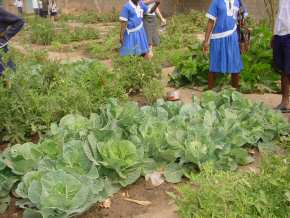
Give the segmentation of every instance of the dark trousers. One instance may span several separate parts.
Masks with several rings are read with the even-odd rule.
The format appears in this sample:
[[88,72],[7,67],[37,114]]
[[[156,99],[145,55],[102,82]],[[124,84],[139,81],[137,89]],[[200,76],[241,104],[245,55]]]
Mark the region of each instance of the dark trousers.
[[37,8],[35,8],[34,11],[35,15],[38,16],[40,15],[40,10]]
[[18,7],[18,13],[21,17],[23,14],[23,8],[22,7]]
[[48,11],[42,9],[41,8],[39,13],[41,17],[46,18],[48,15]]
[[273,54],[275,67],[280,71],[289,75],[290,75],[290,33],[289,35],[281,36],[276,35],[274,36],[273,47]]

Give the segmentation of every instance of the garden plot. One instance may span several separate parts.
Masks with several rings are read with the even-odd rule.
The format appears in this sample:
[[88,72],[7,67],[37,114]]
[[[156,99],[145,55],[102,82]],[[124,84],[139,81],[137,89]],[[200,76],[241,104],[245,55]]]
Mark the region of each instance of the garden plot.
[[[209,191],[217,189],[212,181],[226,179],[227,184],[243,181],[238,187],[244,190],[247,195],[257,200],[257,211],[266,208],[269,214],[281,214],[285,207],[289,193],[287,181],[287,150],[289,146],[289,125],[282,115],[271,110],[279,101],[279,95],[271,94],[241,94],[227,89],[219,93],[203,91],[202,87],[190,82],[183,86],[168,87],[168,82],[178,68],[189,78],[198,69],[203,69],[198,73],[204,73],[207,61],[205,57],[199,66],[192,64],[192,51],[196,52],[195,57],[201,59],[199,42],[189,36],[201,31],[205,21],[196,13],[185,16],[173,17],[163,37],[163,44],[156,51],[155,58],[150,62],[137,57],[118,58],[117,51],[118,40],[117,27],[108,32],[104,44],[82,38],[78,41],[68,43],[60,37],[57,41],[45,46],[49,54],[42,52],[44,47],[36,47],[34,52],[28,52],[20,46],[24,55],[16,54],[15,60],[20,68],[14,73],[9,74],[10,87],[0,84],[1,102],[1,137],[9,143],[0,147],[6,151],[0,152],[0,172],[6,177],[0,177],[0,202],[9,202],[9,193],[17,195],[18,205],[25,210],[26,217],[57,217],[77,216],[81,218],[103,217],[112,218],[177,218],[176,210],[185,218],[194,211],[203,212],[189,207],[195,199],[193,191],[198,190],[203,182]],[[165,183],[158,187],[154,188],[144,181],[143,177],[154,173],[161,174]],[[167,91],[179,89],[181,96],[181,102],[168,102],[161,100]],[[74,53],[65,48],[66,52],[61,52],[54,50],[65,46],[72,47],[79,51],[89,52],[90,59],[80,60],[82,55],[71,57]],[[2,217],[22,218],[23,212],[15,207],[15,198],[12,198],[12,205]],[[270,74],[268,62],[269,54],[266,50],[266,41],[257,45],[263,45],[262,64],[265,59],[268,64],[251,69],[255,72],[266,70]],[[99,35],[101,41],[104,23],[98,24],[86,24],[98,27]],[[222,188],[221,197],[232,191],[235,187]],[[66,24],[78,29],[80,20],[75,20]],[[103,200],[108,203],[107,199],[112,199],[108,209],[101,209]],[[33,134],[41,137],[33,143],[24,143],[31,140]],[[267,159],[273,157],[278,149],[280,161]],[[280,179],[274,179],[269,183],[265,182],[270,175]],[[190,189],[179,185],[190,181]],[[263,175],[258,182],[251,180],[258,175]],[[176,66],[162,69],[165,63]],[[275,82],[276,77],[270,77],[270,86]],[[269,166],[280,167],[274,173]],[[199,198],[208,194],[202,189]],[[223,201],[209,202],[204,199],[205,205]],[[251,204],[243,204],[249,206],[243,212],[253,208]],[[276,196],[266,190],[275,190]],[[57,61],[52,60],[52,56],[59,57]],[[183,198],[175,196],[176,190]],[[247,84],[253,85],[251,77]],[[1,209],[8,205],[0,204]],[[188,43],[194,47],[187,48]],[[83,20],[93,20],[87,17]],[[254,188],[249,190],[252,183]],[[277,203],[273,204],[272,197]],[[172,201],[176,202],[178,209]]]
[[[104,44],[108,59],[112,54],[107,43],[113,35],[112,32],[116,33],[117,23],[97,23],[93,24],[71,23],[73,22],[57,24],[55,27],[48,22],[43,20],[30,20],[26,31],[16,38],[13,43],[13,46],[20,51],[27,53],[33,51],[46,51],[50,59],[65,62],[73,62],[84,59],[90,59],[95,57],[95,54],[101,52],[98,47],[100,44]],[[26,43],[31,40],[31,43]],[[22,39],[26,38],[26,40]]]
[[[243,98],[240,93],[229,91],[223,91],[222,93],[206,92],[200,101],[194,98],[191,104],[186,104],[158,101],[152,106],[146,106],[139,108],[136,103],[130,102],[119,104],[116,100],[112,99],[109,104],[102,106],[88,118],[79,115],[71,114],[62,118],[58,124],[52,124],[48,135],[42,138],[38,144],[26,143],[22,145],[19,144],[7,149],[1,154],[2,170],[13,183],[19,179],[21,180],[15,192],[18,197],[23,198],[21,205],[26,208],[25,216],[30,216],[40,214],[45,217],[49,215],[60,214],[64,217],[81,214],[98,202],[102,202],[113,194],[135,182],[141,177],[160,172],[164,180],[171,183],[180,183],[183,177],[199,171],[209,164],[217,170],[237,170],[240,165],[247,165],[255,161],[254,156],[247,149],[257,149],[262,150],[275,149],[276,145],[283,142],[289,134],[289,124],[284,121],[281,115],[272,111],[257,103],[251,103]],[[64,198],[65,192],[61,191],[64,186],[69,189],[71,198],[67,198],[65,204],[58,205]],[[52,198],[53,202],[41,199]],[[24,206],[32,204],[31,209]],[[60,188],[58,194],[53,193]]]

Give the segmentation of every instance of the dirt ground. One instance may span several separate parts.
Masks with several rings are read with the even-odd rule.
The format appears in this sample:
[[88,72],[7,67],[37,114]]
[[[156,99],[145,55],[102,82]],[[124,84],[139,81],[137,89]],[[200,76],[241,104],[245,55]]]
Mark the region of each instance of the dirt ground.
[[[112,207],[108,209],[101,209],[97,207],[92,208],[90,211],[79,217],[80,218],[178,218],[176,212],[176,208],[167,193],[168,192],[174,192],[174,185],[166,183],[156,188],[148,187],[144,179],[140,179],[137,183],[126,188],[117,194],[112,198],[111,202]],[[142,206],[135,203],[129,202],[125,200],[123,195],[127,195],[131,199],[142,201],[149,201],[151,204],[148,206]]]

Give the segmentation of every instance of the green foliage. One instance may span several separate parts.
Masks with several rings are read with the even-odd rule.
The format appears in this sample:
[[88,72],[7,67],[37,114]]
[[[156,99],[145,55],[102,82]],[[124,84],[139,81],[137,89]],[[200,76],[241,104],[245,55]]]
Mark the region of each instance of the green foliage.
[[1,154],[0,155],[0,214],[3,214],[6,210],[8,207],[10,203],[10,197],[9,195],[11,190],[16,183],[17,182],[20,180],[20,177],[12,173],[10,169],[5,166],[2,159]]
[[134,93],[142,91],[143,87],[147,84],[153,79],[156,78],[156,79],[160,79],[161,75],[161,68],[158,64],[153,61],[148,61],[141,57],[131,56],[127,56],[129,57],[123,57],[119,58],[114,61],[114,71],[119,74],[120,78],[122,78],[124,85],[125,90],[129,93]]
[[241,75],[242,79],[241,88],[243,92],[261,91],[262,92],[276,92],[279,90],[279,86],[277,82],[279,80],[279,76],[272,67],[273,63],[272,51],[269,46],[270,46],[272,36],[272,32],[265,23],[255,27],[252,33],[252,38],[250,51],[245,55],[243,56],[243,60],[245,67]]
[[11,83],[11,87],[7,88],[4,83],[0,83],[1,103],[3,105],[0,110],[2,115],[0,119],[1,125],[1,137],[3,141],[17,142],[22,141],[32,133],[44,131],[50,123],[58,120],[66,114],[73,112],[80,112],[84,115],[88,115],[96,109],[99,104],[106,102],[108,97],[124,97],[124,91],[115,74],[107,70],[104,66],[97,62],[79,62],[72,64],[62,64],[47,61],[40,63],[36,63],[41,60],[37,56],[36,60],[29,60],[20,62],[17,71],[6,76]]
[[204,14],[201,12],[192,10],[189,14],[178,15],[174,16],[169,20],[169,24],[166,28],[166,34],[162,35],[161,40],[162,40],[161,47],[168,50],[173,49],[185,48],[189,45],[191,45],[195,42],[194,39],[193,34],[203,32],[203,30],[206,26],[207,21],[205,18]]
[[99,37],[99,32],[97,29],[85,27],[76,27],[70,28],[68,24],[63,23],[57,24],[52,23],[51,21],[46,19],[40,18],[33,20],[29,23],[30,27],[28,29],[30,37],[29,38],[32,43],[43,45],[49,45],[57,43],[67,44],[72,42],[85,40],[96,39]]
[[96,13],[96,11],[89,11],[86,13],[78,15],[74,15],[70,14],[62,15],[60,18],[61,21],[72,22],[78,22],[88,24],[93,24],[102,22],[106,23],[111,22],[115,22],[119,21],[119,14],[116,12],[115,11],[111,13]]
[[[116,182],[125,187],[135,182],[141,175],[141,167],[143,156],[142,150],[138,151],[136,147],[132,142],[124,140],[114,139],[116,140],[111,140],[98,146],[98,150],[100,154],[100,161],[99,159],[100,164],[104,166],[106,169],[111,170],[116,174]],[[107,173],[106,171],[102,173]]]
[[100,43],[93,42],[89,44],[88,44],[86,49],[90,55],[91,56],[94,58],[101,60],[111,59],[116,56],[119,55],[119,49],[115,47],[117,46],[119,42],[119,33],[118,35],[119,28],[115,28],[111,30],[106,37],[105,41]]
[[264,157],[259,175],[254,173],[230,172],[218,171],[214,170],[210,164],[203,167],[203,171],[199,174],[190,176],[191,182],[195,185],[184,185],[178,188],[178,195],[174,196],[179,209],[179,213],[182,218],[193,218],[206,217],[223,218],[227,217],[232,218],[244,217],[283,218],[290,217],[289,198],[290,171],[289,164],[289,155],[286,157],[268,155]]
[[168,24],[165,29],[160,35],[161,39],[161,43],[159,47],[155,48],[154,56],[154,60],[158,61],[162,64],[167,65],[171,65],[169,66],[175,65],[176,58],[185,56],[183,55],[188,52],[188,46],[194,45],[199,43],[193,35],[197,33],[202,33],[206,25],[207,21],[203,13],[198,11],[193,10],[187,14],[182,14],[176,15],[172,17],[167,20]]
[[[19,206],[26,209],[24,217],[35,215],[46,218],[56,216],[65,218],[82,213],[95,203],[102,201],[120,189],[135,182],[141,176],[164,168],[164,178],[169,182],[176,183],[180,182],[183,176],[195,171],[205,169],[208,164],[212,163],[215,169],[236,170],[239,165],[246,165],[254,160],[247,152],[247,148],[273,149],[282,137],[289,137],[289,125],[280,114],[272,111],[259,104],[250,103],[237,92],[225,91],[219,94],[212,92],[206,92],[200,103],[193,99],[193,103],[184,105],[180,103],[158,101],[152,106],[146,106],[139,108],[137,104],[133,102],[118,103],[115,99],[110,99],[108,103],[95,108],[95,112],[88,118],[75,113],[64,116],[58,124],[53,123],[47,135],[37,144],[28,143],[7,148],[1,155],[0,170],[7,169],[13,182],[13,175],[18,180],[16,174],[22,176],[21,181],[17,187],[16,193],[22,200],[18,202]],[[13,186],[5,185],[5,197]]]
[[181,56],[180,56],[175,60],[176,68],[174,73],[172,74],[170,83],[178,87],[181,86],[191,83],[196,86],[201,86],[206,84],[207,83],[207,79],[209,63],[209,58],[208,58],[203,55],[201,46],[196,46],[191,48],[190,47],[191,54],[190,56],[187,52]]
[[143,90],[143,94],[146,100],[149,104],[153,104],[155,102],[159,99],[163,97],[165,88],[163,82],[159,80],[154,78],[146,84],[144,85]]
[[202,32],[204,29],[207,23],[207,19],[205,18],[204,13],[199,11],[193,10],[192,10],[187,14],[181,14],[173,16],[170,20],[170,24],[167,29],[167,32],[168,30],[169,34],[173,34],[177,32],[187,33],[190,34],[196,32]]
[[31,30],[30,37],[29,37],[31,42],[36,44],[49,45],[51,44],[55,36],[55,32],[53,23],[46,19],[40,19],[40,18],[32,22],[31,25],[30,32]]

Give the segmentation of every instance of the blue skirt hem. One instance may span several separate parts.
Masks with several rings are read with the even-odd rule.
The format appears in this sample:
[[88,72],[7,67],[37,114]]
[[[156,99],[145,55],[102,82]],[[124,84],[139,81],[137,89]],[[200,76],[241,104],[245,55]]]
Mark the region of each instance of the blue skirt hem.
[[224,38],[216,39],[211,40],[210,45],[210,72],[217,73],[240,73],[243,68],[243,64],[241,56],[238,38],[237,32],[236,32],[230,36]]
[[147,54],[149,51],[149,47],[146,33],[143,27],[142,29],[136,32],[133,32],[129,34],[128,34],[126,30],[124,37],[124,43],[120,50],[120,55],[123,56],[136,55],[140,55]]

